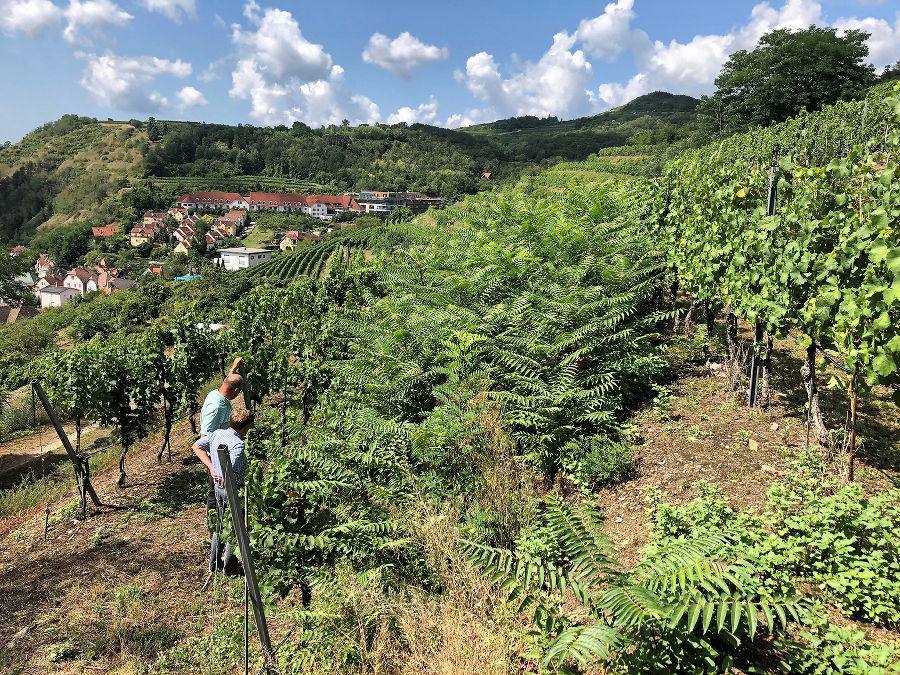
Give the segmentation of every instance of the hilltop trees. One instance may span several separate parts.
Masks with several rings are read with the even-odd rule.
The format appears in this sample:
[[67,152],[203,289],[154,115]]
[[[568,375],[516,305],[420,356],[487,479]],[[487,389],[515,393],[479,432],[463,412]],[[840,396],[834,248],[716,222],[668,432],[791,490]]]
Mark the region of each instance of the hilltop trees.
[[760,125],[764,126],[787,119],[804,109],[812,111],[837,101],[852,98],[875,81],[874,68],[863,62],[869,51],[864,43],[870,34],[857,30],[850,30],[838,37],[836,29],[812,27],[794,32],[786,29],[775,30],[763,36],[753,51],[740,50],[731,55],[715,81],[717,89],[714,95],[704,98],[700,111],[706,127],[718,133],[729,133]]

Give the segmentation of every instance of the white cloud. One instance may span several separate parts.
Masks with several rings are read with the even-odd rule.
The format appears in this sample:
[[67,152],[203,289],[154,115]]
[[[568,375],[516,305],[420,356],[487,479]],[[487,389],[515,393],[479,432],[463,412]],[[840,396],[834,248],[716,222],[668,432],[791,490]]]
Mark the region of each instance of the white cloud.
[[840,18],[833,24],[841,34],[850,29],[858,29],[867,32],[871,36],[866,43],[869,48],[869,54],[868,61],[874,65],[879,70],[887,65],[891,65],[900,59],[900,12],[898,12],[894,25],[890,25],[886,20],[869,17],[863,19],[849,18]]
[[552,47],[535,63],[527,62],[511,77],[504,79],[492,54],[479,52],[467,60],[465,73],[457,73],[455,78],[465,83],[474,96],[487,104],[491,110],[500,116],[525,115],[547,116],[551,115],[574,116],[589,112],[591,106],[587,91],[593,80],[592,67],[581,50],[571,51],[576,39],[563,31],[554,35]]
[[196,17],[196,0],[140,0],[140,4],[144,6],[149,11],[161,13],[178,23],[180,23],[182,16],[182,12],[187,16],[192,17]]
[[495,120],[497,117],[491,110],[474,108],[465,110],[464,112],[450,115],[444,124],[448,128],[456,128],[469,126]]
[[393,124],[403,122],[410,124],[418,123],[435,125],[438,124],[438,103],[434,96],[430,96],[429,102],[421,104],[415,108],[409,107],[401,107],[387,118],[387,124]]
[[21,32],[32,37],[38,36],[43,30],[60,22],[62,13],[60,8],[48,0],[0,0],[0,28],[7,33]]
[[396,38],[392,40],[385,35],[376,32],[371,37],[362,55],[364,62],[376,64],[394,74],[404,78],[410,78],[413,68],[423,65],[447,59],[449,55],[448,49],[426,44],[407,32],[403,32]]
[[345,118],[354,123],[374,123],[380,119],[378,106],[365,96],[353,94],[346,85],[343,67],[332,63],[332,57],[322,47],[307,40],[290,12],[277,9],[263,9],[252,0],[244,6],[244,14],[257,30],[247,30],[238,25],[233,25],[232,36],[234,43],[250,51],[239,59],[232,74],[231,97],[251,101],[251,116],[267,124],[287,124],[300,120],[312,125],[339,123]]
[[590,56],[606,61],[613,61],[637,39],[644,35],[642,31],[633,32],[630,27],[630,23],[637,16],[633,10],[634,0],[617,0],[617,2],[607,4],[602,14],[594,18],[582,20],[574,35],[580,41]]
[[266,9],[263,15],[259,16],[259,7],[249,2],[244,11],[258,27],[256,31],[245,31],[240,25],[234,24],[232,38],[235,45],[252,46],[252,53],[240,62],[251,62],[253,67],[272,79],[280,80],[295,78],[306,81],[327,78],[332,68],[332,60],[330,55],[324,51],[322,45],[312,43],[303,37],[298,24],[290,12],[277,9]]
[[752,9],[747,23],[725,34],[697,35],[685,44],[672,39],[669,43],[646,40],[642,46],[638,40],[633,47],[639,72],[625,84],[611,82],[600,84],[593,98],[605,107],[620,105],[635,97],[657,89],[697,95],[711,92],[716,77],[731,53],[741,49],[753,49],[762,35],[778,28],[804,29],[813,24],[824,25],[821,4],[815,0],[787,0],[780,9],[775,9],[767,2],[758,3]]
[[211,82],[220,79],[222,76],[219,70],[223,67],[228,60],[225,58],[221,58],[210,63],[202,72],[198,74],[197,79],[202,82]]
[[122,10],[111,0],[70,0],[69,5],[63,12],[66,20],[66,26],[63,31],[63,38],[70,43],[78,45],[91,44],[84,34],[86,32],[95,34],[99,32],[104,24],[116,26],[123,26],[134,17]]
[[192,69],[191,64],[180,60],[172,61],[149,56],[135,57],[124,57],[109,53],[100,56],[78,52],[76,56],[86,61],[86,67],[80,83],[91,93],[100,105],[135,112],[153,112],[168,105],[168,100],[156,91],[149,90],[145,87],[157,77],[165,75],[183,78],[191,74]]
[[176,92],[177,107],[183,110],[189,108],[204,106],[208,104],[208,100],[200,91],[191,86],[187,86]]

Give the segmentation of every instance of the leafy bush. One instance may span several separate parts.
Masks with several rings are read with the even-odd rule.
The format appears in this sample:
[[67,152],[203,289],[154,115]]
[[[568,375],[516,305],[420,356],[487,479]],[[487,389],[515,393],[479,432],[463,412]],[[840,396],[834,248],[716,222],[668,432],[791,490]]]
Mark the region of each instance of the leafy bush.
[[563,461],[564,467],[575,479],[578,483],[588,489],[594,489],[604,484],[620,482],[635,469],[636,463],[633,447],[629,442],[613,440],[607,436],[595,435],[567,445],[571,452]]

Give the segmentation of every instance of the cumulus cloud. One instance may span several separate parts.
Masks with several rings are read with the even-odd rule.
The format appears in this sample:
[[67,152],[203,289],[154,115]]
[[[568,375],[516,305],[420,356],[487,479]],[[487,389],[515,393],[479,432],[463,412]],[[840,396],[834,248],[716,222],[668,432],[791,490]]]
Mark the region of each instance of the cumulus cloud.
[[434,96],[430,96],[429,102],[421,104],[415,108],[409,107],[401,107],[387,118],[387,124],[396,124],[402,122],[409,124],[420,123],[433,125],[438,124],[438,103]]
[[0,28],[6,33],[13,33],[20,32],[35,38],[47,28],[60,23],[62,16],[62,10],[57,6],[48,0],[0,0]]
[[444,124],[448,128],[459,128],[492,121],[496,119],[496,114],[489,110],[485,109],[471,108],[473,109],[467,109],[462,113],[456,113],[449,116]]
[[69,5],[63,12],[66,20],[66,25],[63,31],[63,38],[73,44],[90,44],[86,34],[98,34],[105,24],[116,26],[123,26],[134,17],[122,10],[111,0],[70,0]]
[[731,53],[741,49],[753,49],[762,35],[778,28],[803,29],[813,24],[823,25],[821,4],[814,0],[789,0],[779,9],[774,8],[767,2],[758,3],[752,8],[748,22],[725,34],[696,35],[693,39],[685,43],[673,40],[667,43],[647,39],[644,45],[635,49],[635,59],[639,72],[625,84],[612,82],[600,84],[592,98],[605,107],[619,105],[637,96],[658,89],[697,95],[711,91],[714,80]]
[[315,44],[304,38],[292,13],[278,9],[263,9],[252,0],[244,6],[244,14],[256,28],[249,30],[236,24],[232,27],[232,38],[236,45],[251,45],[250,51],[239,59],[232,74],[231,97],[251,101],[251,116],[267,124],[287,124],[300,120],[312,125],[339,123],[345,118],[354,123],[373,123],[379,120],[379,107],[365,96],[353,94],[346,85],[343,68],[333,63],[332,58],[321,45]]
[[144,6],[147,10],[163,14],[179,24],[183,14],[192,17],[196,16],[196,0],[140,0],[140,4]]
[[577,40],[581,42],[585,50],[590,56],[606,61],[613,61],[636,41],[643,41],[647,39],[643,31],[632,31],[630,25],[636,14],[633,9],[634,0],[617,0],[617,2],[607,4],[602,14],[594,18],[582,20],[575,33]]
[[408,32],[404,32],[392,40],[385,35],[376,32],[371,36],[362,56],[365,62],[375,64],[394,74],[404,78],[410,78],[415,67],[447,59],[449,55],[448,49],[426,44]]
[[187,86],[176,92],[177,107],[183,110],[189,108],[204,106],[208,104],[208,100],[200,91],[191,86]]
[[[192,68],[191,64],[180,60],[173,61],[150,56],[126,57],[108,53],[101,56],[91,53],[79,53],[75,54],[86,62],[85,71],[80,82],[94,97],[100,105],[129,111],[150,113],[168,105],[168,100],[156,91],[146,88],[155,78],[166,75],[183,78],[191,74]],[[178,95],[184,92],[184,88]]]
[[900,57],[900,13],[898,13],[893,26],[886,20],[869,17],[863,19],[851,18],[840,18],[834,24],[841,34],[848,30],[857,29],[869,33],[870,37],[866,43],[869,48],[869,62],[876,66],[879,70],[885,66],[894,64]]
[[[64,22],[63,38],[72,44],[90,45],[90,36],[101,34],[104,25],[123,26],[134,17],[109,0],[69,0],[68,6],[64,8],[48,0],[0,0],[0,29],[7,33],[20,32],[35,38],[49,27]],[[172,0],[147,0],[147,2],[168,2]],[[174,0],[176,2],[192,2],[195,0]]]
[[581,50],[572,51],[576,38],[564,32],[555,34],[552,45],[537,63],[527,62],[510,77],[504,78],[493,56],[485,51],[475,54],[467,60],[465,73],[456,72],[457,79],[465,84],[472,94],[500,116],[525,115],[547,116],[552,115],[572,116],[587,113],[590,107],[590,101],[586,91],[593,81],[592,66]]

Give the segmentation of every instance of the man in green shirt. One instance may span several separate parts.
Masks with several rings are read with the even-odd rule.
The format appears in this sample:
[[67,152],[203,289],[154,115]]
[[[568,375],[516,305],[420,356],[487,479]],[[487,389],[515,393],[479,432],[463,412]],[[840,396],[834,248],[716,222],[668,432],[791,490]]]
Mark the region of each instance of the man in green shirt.
[[[244,360],[239,356],[234,362],[228,374],[219,388],[210,392],[205,399],[201,411],[201,420],[200,437],[211,435],[214,431],[228,429],[230,424],[230,417],[233,411],[231,401],[242,393],[244,381],[242,376],[237,373]],[[208,476],[209,487],[207,499],[207,520],[211,531],[209,512],[215,512],[217,507],[213,480]]]
[[243,358],[237,357],[234,362],[228,375],[219,388],[210,392],[205,399],[201,411],[201,425],[200,432],[201,436],[206,436],[219,429],[227,429],[232,411],[231,401],[241,393],[243,388],[243,377],[236,373],[243,363]]

